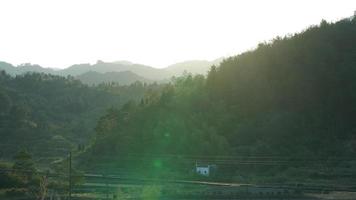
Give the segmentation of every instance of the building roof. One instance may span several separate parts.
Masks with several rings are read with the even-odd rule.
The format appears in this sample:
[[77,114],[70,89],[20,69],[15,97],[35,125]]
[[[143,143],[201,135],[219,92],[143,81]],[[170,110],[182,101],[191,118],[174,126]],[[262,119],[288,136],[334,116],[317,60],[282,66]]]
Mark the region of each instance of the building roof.
[[198,167],[201,168],[208,168],[212,166],[210,165],[196,165],[197,169]]

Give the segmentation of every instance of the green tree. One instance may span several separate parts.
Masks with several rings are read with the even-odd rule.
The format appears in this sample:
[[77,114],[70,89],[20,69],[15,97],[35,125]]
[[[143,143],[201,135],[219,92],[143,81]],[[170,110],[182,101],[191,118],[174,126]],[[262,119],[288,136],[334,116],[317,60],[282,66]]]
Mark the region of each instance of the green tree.
[[10,110],[12,103],[11,99],[10,98],[5,92],[1,90],[1,87],[0,90],[0,115],[4,115],[5,114]]
[[34,180],[33,178],[35,177],[37,169],[36,170],[35,164],[32,158],[31,154],[24,150],[20,150],[14,157],[14,163],[12,169],[14,170],[14,174],[22,178],[23,181],[28,184],[29,183]]

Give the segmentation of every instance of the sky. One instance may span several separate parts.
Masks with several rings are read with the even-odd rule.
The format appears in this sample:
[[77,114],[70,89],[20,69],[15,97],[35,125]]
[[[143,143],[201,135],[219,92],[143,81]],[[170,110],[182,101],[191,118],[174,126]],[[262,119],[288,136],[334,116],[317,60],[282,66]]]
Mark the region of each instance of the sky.
[[65,68],[73,64],[84,63],[95,63],[98,59],[109,62],[123,60],[144,64],[159,68],[178,62],[197,59],[212,60],[224,56],[231,56],[256,47],[259,42],[269,41],[275,37],[302,31],[312,25],[319,24],[322,19],[333,22],[353,15],[356,8],[356,0],[296,0],[292,1],[284,0],[139,0],[0,0],[0,60],[15,64],[27,63],[38,64],[44,67]]

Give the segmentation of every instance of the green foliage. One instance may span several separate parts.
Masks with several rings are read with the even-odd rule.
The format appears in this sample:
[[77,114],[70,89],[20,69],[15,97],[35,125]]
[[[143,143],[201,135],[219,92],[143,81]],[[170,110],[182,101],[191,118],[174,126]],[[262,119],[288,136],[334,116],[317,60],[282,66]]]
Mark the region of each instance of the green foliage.
[[[149,155],[158,155],[237,156],[267,155],[306,159],[327,158],[335,156],[354,156],[356,148],[344,148],[353,144],[349,142],[355,140],[356,100],[356,45],[356,21],[343,20],[333,24],[322,22],[320,26],[311,27],[303,32],[290,37],[278,38],[269,43],[260,44],[257,49],[224,60],[219,67],[212,66],[207,77],[187,75],[175,78],[158,94],[149,94],[138,104],[126,105],[122,110],[111,110],[99,120],[96,128],[97,138],[92,156],[95,160],[97,154],[111,156],[115,155],[122,165],[130,168],[142,166],[142,159],[150,163],[155,163],[153,158],[144,159]],[[231,167],[221,166],[220,171],[230,172],[227,175],[244,173],[246,177],[239,177],[244,180],[256,181],[254,177],[270,177],[265,180],[284,180],[283,175],[277,176],[278,173],[285,170],[284,177],[297,176],[305,170],[299,168],[306,163],[287,161],[286,167],[247,166],[240,166],[236,172],[237,166]],[[161,171],[182,169],[191,170],[193,162],[182,164],[185,159],[176,158],[159,160]],[[154,171],[146,164],[144,168]],[[319,167],[310,163],[309,167]],[[131,154],[140,155],[132,158]],[[269,178],[276,175],[274,179]]]
[[[356,42],[356,28],[353,21],[343,20],[333,24],[322,22],[320,27],[312,27],[301,33],[289,38],[277,38],[273,42],[259,45],[257,49],[228,59],[223,62],[216,72],[213,70],[209,73],[208,80],[211,86],[209,92],[211,97],[217,100],[223,100],[224,106],[234,116],[240,118],[225,121],[222,127],[217,129],[231,134],[226,136],[236,141],[235,145],[246,145],[252,142],[260,141],[270,146],[269,151],[265,149],[254,153],[262,153],[292,155],[302,147],[308,151],[315,152],[321,148],[327,149],[327,156],[346,154],[338,146],[354,133],[355,107],[355,74],[356,66],[355,56],[356,49],[352,43]],[[324,154],[326,150],[319,153]],[[332,143],[336,141],[338,145]]]
[[26,151],[22,150],[17,153],[14,158],[14,162],[13,169],[22,172],[20,171],[24,171],[26,173],[24,174],[30,173],[34,173],[36,170],[34,165],[35,165],[32,159],[32,156]]
[[141,197],[144,200],[156,200],[160,199],[161,191],[161,187],[159,186],[151,185],[147,185],[149,186],[144,186]]
[[1,92],[1,87],[0,90],[0,107],[1,105],[0,110],[0,114],[4,115],[5,114],[9,111],[9,108],[11,108],[11,100],[7,94],[2,91]]
[[17,187],[23,185],[23,183],[20,177],[16,176],[11,172],[12,166],[10,163],[0,162],[0,168],[2,171],[0,174],[0,189],[3,189]]
[[53,75],[33,73],[29,73],[12,77],[1,71],[0,76],[0,136],[2,139],[0,142],[0,156],[6,159],[10,159],[19,150],[23,148],[28,149],[36,157],[46,157],[54,160],[61,156],[66,155],[69,150],[75,148],[79,145],[89,145],[93,136],[96,122],[104,112],[112,106],[119,107],[130,100],[135,101],[139,101],[147,90],[158,90],[161,86],[157,84],[148,85],[137,82],[131,85],[121,86],[114,83],[106,84],[90,87],[83,84],[79,81],[69,76],[67,78]]

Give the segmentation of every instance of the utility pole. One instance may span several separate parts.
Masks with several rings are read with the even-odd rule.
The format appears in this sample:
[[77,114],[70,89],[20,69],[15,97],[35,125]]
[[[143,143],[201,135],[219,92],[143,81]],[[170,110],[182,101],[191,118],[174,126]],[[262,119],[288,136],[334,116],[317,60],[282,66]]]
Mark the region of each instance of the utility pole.
[[108,180],[106,175],[104,173],[104,177],[106,188],[106,199],[108,200],[109,198],[109,193]]
[[69,155],[69,180],[68,178],[69,182],[69,200],[71,200],[72,186],[72,153],[70,150]]

